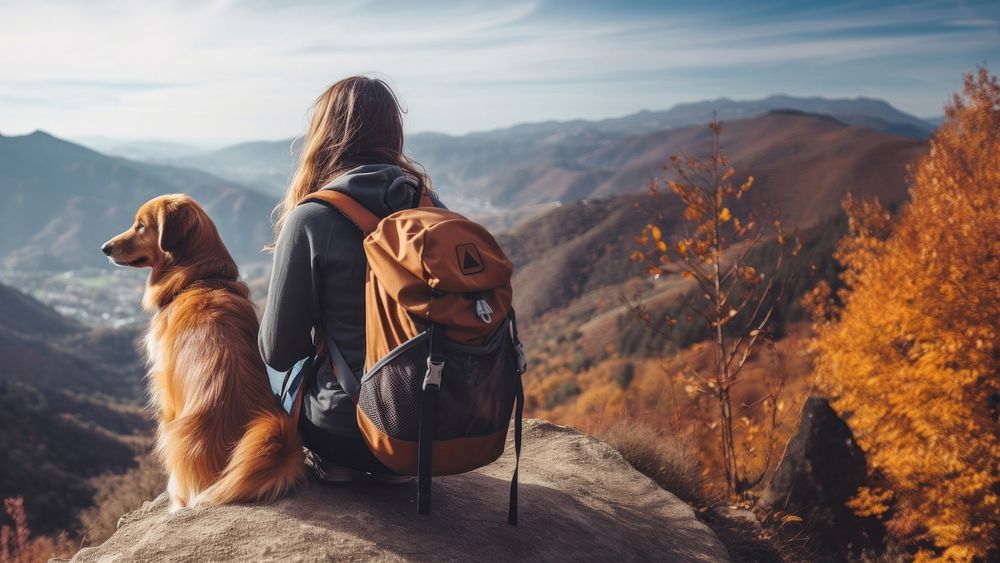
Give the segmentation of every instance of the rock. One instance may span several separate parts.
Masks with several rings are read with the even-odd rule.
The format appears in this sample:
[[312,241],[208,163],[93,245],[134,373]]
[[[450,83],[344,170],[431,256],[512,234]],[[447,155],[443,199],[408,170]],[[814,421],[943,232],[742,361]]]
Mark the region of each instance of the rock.
[[234,561],[417,560],[532,561],[602,560],[727,561],[727,551],[712,531],[696,519],[692,508],[636,471],[610,446],[572,429],[530,419],[526,421],[521,468],[519,527],[506,524],[507,501],[513,461],[512,443],[498,462],[472,473],[435,479],[432,515],[419,517],[415,508],[415,485],[391,486],[362,482],[337,487],[312,480],[293,495],[270,505],[239,505],[170,512],[164,495],[125,516],[117,532],[102,545],[81,550],[72,562]]
[[748,528],[758,533],[763,531],[762,524],[756,515],[752,511],[733,507],[724,506],[716,509],[718,516]]
[[800,426],[789,445],[786,457],[781,462],[770,485],[760,500],[773,508],[802,517],[807,525],[803,535],[809,537],[808,546],[813,552],[830,556],[835,560],[843,560],[859,554],[862,549],[878,549],[884,536],[884,528],[876,519],[857,517],[845,504],[868,479],[867,465],[864,453],[855,442],[850,428],[836,413],[824,397],[810,397],[805,405]]

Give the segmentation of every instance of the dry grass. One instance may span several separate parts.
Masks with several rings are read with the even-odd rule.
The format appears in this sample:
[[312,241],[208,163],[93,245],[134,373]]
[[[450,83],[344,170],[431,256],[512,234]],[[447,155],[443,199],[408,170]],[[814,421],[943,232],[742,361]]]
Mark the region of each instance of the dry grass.
[[692,506],[698,518],[712,529],[726,548],[733,561],[773,562],[808,561],[801,548],[802,538],[790,537],[783,523],[761,514],[754,514],[749,510],[735,511],[711,492],[704,481],[694,435],[686,432],[664,433],[647,422],[628,420],[617,423],[601,434],[601,438],[618,451],[635,469]]
[[122,515],[142,506],[143,502],[152,500],[166,489],[166,476],[159,461],[150,454],[138,459],[138,465],[126,473],[118,475],[107,475],[94,480],[95,489],[94,506],[81,513],[80,520],[84,533],[84,544],[95,545],[102,543],[116,531],[118,521]]
[[662,488],[669,491],[688,503],[697,506],[705,505],[706,499],[697,450],[690,435],[673,434],[665,435],[649,424],[637,421],[620,421],[603,433],[602,437],[610,446],[614,448],[637,470],[650,478]]

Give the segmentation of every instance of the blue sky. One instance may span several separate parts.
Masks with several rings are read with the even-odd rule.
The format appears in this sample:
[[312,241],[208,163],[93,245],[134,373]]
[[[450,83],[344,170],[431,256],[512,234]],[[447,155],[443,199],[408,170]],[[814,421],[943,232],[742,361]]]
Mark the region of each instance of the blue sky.
[[214,143],[287,137],[303,131],[308,104],[331,82],[353,73],[375,73],[390,80],[407,107],[407,130],[462,133],[545,119],[602,118],[711,98],[755,99],[774,93],[836,97],[877,96],[916,116],[937,116],[951,93],[960,87],[962,73],[986,62],[996,72],[1000,65],[1000,2],[626,2],[535,0],[503,2],[250,1],[0,1],[0,133],[13,135],[41,128],[66,137],[100,136]]

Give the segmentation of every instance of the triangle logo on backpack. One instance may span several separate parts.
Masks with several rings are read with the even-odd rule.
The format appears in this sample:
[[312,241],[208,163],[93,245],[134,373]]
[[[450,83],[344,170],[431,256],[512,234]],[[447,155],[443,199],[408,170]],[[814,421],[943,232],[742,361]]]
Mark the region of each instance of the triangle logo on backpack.
[[470,275],[482,272],[484,268],[483,260],[476,245],[472,243],[469,243],[456,246],[456,253],[460,270],[463,275]]

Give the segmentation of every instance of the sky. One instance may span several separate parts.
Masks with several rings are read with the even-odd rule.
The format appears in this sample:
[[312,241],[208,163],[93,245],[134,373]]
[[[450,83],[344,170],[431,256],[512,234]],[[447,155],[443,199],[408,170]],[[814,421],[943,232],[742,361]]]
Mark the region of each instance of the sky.
[[363,73],[388,79],[405,105],[407,132],[438,131],[455,135],[533,121],[604,118],[713,98],[755,99],[776,93],[838,97],[877,97],[919,117],[938,116],[951,93],[960,88],[962,73],[985,63],[996,73],[1000,65],[1000,1],[947,2],[730,2],[725,0],[640,2],[577,0],[448,1],[292,0],[153,1],[115,0],[0,1],[0,134],[11,135],[42,129],[59,136],[170,140],[207,146],[249,140],[286,138],[303,132],[310,104],[328,85],[345,76]]

